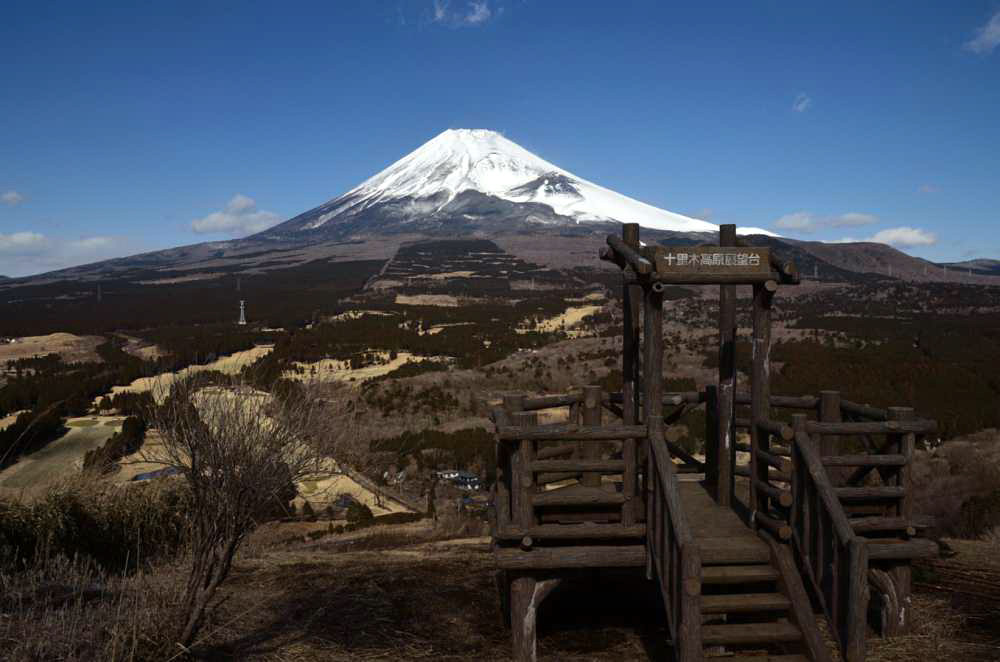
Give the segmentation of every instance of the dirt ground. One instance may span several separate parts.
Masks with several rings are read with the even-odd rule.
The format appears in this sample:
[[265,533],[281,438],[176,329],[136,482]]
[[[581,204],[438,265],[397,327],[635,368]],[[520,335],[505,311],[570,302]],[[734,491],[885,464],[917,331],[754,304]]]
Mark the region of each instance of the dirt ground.
[[[256,535],[225,589],[223,607],[210,624],[201,651],[204,659],[301,660],[509,660],[509,634],[502,622],[488,540],[483,538],[432,541],[426,522],[412,524],[380,527],[342,536],[331,535],[312,542],[279,543],[283,530],[274,528]],[[956,555],[919,566],[915,573],[914,634],[886,641],[870,633],[868,661],[897,662],[916,660],[1000,660],[1000,564],[995,543],[948,540]],[[583,573],[547,598],[539,613],[539,660],[671,660],[662,612],[654,587],[637,572],[609,572]],[[975,580],[961,580],[968,565],[977,568]],[[323,528],[322,523],[289,526]],[[300,541],[306,530],[293,537]]]

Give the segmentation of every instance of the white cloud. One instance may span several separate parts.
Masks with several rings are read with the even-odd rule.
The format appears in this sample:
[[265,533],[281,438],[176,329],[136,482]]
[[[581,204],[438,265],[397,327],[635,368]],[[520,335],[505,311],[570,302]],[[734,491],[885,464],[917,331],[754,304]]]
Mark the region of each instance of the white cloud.
[[49,243],[47,238],[43,235],[38,233],[27,231],[23,231],[10,234],[0,234],[0,254],[18,256],[25,256],[36,255],[43,251],[47,248]]
[[852,227],[863,226],[873,224],[878,222],[878,217],[874,215],[870,214],[854,212],[850,212],[828,219],[829,225],[833,227]]
[[800,113],[806,111],[812,104],[812,99],[806,93],[802,92],[797,95],[794,100],[792,106],[792,111]]
[[490,7],[489,0],[471,0],[458,9],[452,9],[450,0],[433,0],[433,22],[439,23],[453,27],[474,27],[482,25],[501,13],[502,8],[495,11]]
[[862,239],[852,238],[845,238],[828,243],[856,243],[863,242],[887,244],[896,247],[911,247],[936,245],[938,238],[934,233],[919,229],[904,226],[880,231],[871,237]]
[[823,217],[804,211],[800,211],[784,215],[776,220],[772,225],[774,228],[797,231],[801,233],[811,233],[827,227],[855,227],[873,224],[878,222],[878,217],[872,214],[856,212],[850,212],[834,216]]
[[819,224],[817,217],[810,213],[806,212],[796,212],[784,215],[775,221],[771,226],[775,228],[790,230],[796,230],[802,232],[814,232],[817,228]]
[[908,227],[900,227],[883,230],[877,233],[867,241],[901,247],[929,246],[936,244],[938,240],[935,234],[920,229]]
[[985,24],[977,29],[973,38],[964,44],[965,49],[978,54],[989,55],[1000,43],[1000,10],[998,10]]
[[111,258],[135,252],[134,246],[120,238],[101,236],[83,237],[72,240],[50,237],[36,232],[22,231],[9,234],[0,234],[0,274],[11,276],[20,276],[40,273]]
[[10,206],[15,206],[24,201],[24,196],[14,190],[9,190],[0,195],[0,201]]
[[241,194],[236,194],[227,204],[223,210],[211,213],[204,217],[194,220],[191,225],[192,229],[197,233],[223,233],[238,236],[244,236],[262,231],[274,225],[280,221],[280,217],[274,213],[257,209],[256,203],[253,199]]

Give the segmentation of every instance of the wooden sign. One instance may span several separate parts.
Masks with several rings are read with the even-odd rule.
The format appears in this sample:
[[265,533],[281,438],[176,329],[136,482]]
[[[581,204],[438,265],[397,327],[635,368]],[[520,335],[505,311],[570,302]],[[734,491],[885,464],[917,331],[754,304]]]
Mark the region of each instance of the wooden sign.
[[757,277],[767,277],[771,272],[769,248],[752,247],[673,246],[656,246],[647,256],[654,264],[657,275],[661,277],[675,275],[723,275]]

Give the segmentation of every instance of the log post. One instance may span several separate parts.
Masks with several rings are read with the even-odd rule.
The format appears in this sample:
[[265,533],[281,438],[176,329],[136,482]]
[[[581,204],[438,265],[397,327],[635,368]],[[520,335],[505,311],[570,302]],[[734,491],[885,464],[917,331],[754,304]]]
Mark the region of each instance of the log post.
[[[532,501],[532,494],[536,492],[531,465],[535,458],[535,442],[529,439],[523,439],[518,442],[519,446],[516,453],[517,461],[513,471],[514,477],[518,479],[518,489],[514,491],[516,505],[513,510],[513,515],[520,527],[527,529],[537,524]],[[525,428],[538,426],[538,416],[536,412],[518,412],[512,416],[513,425]]]
[[[730,506],[732,497],[732,464],[724,460],[734,452],[735,428],[736,365],[735,360],[736,332],[736,304],[737,288],[732,285],[720,285],[719,340],[719,360],[717,422],[716,456],[719,468],[717,498],[719,505]],[[731,224],[720,226],[720,247],[736,246],[736,226]]]
[[[498,523],[501,528],[509,526],[516,516],[513,499],[519,479],[515,476],[514,465],[514,454],[511,443],[502,441],[498,437],[497,456],[498,465],[497,488],[497,502],[496,507]],[[524,395],[505,395],[503,399],[503,409],[506,416],[505,424],[510,424],[513,416],[524,409]]]
[[728,461],[728,458],[719,457],[718,430],[718,389],[716,385],[707,385],[705,391],[706,422],[705,437],[705,485],[710,494],[717,500],[719,499],[719,486],[720,464]]
[[[819,421],[826,423],[842,423],[841,395],[839,391],[825,390],[820,392]],[[821,437],[820,456],[829,456],[837,454],[837,435],[825,435]]]
[[[648,430],[646,444],[663,443],[662,403],[662,300],[662,294],[647,286],[644,291],[643,366],[643,387],[644,419]],[[658,531],[664,524],[655,520],[657,511],[653,491],[654,487],[651,475],[653,471],[653,452],[650,447],[646,453],[647,527],[654,527]],[[654,575],[651,557],[647,552],[647,578],[651,579]]]
[[768,496],[756,488],[756,481],[768,482],[768,464],[759,460],[758,451],[768,452],[770,445],[770,433],[762,429],[761,423],[770,420],[770,372],[771,332],[771,310],[773,297],[777,289],[777,282],[769,281],[763,284],[754,286],[752,319],[753,325],[751,391],[751,456],[750,509],[751,513],[768,512]]
[[510,594],[512,630],[512,659],[518,662],[535,662],[537,658],[537,612],[543,600],[562,581],[558,579],[541,579],[529,572],[512,573],[513,577]]
[[[582,422],[584,426],[600,426],[602,419],[602,390],[600,386],[588,385],[583,388]],[[600,447],[599,442],[582,442],[582,460],[595,460],[600,458]],[[601,483],[601,475],[596,472],[586,472],[581,477],[580,484],[590,487],[599,487]]]
[[[639,422],[639,345],[640,317],[639,313],[642,296],[642,288],[637,285],[630,285],[625,281],[623,272],[623,340],[622,362],[623,384],[622,391],[623,425],[633,425]],[[622,522],[626,527],[634,524],[637,518],[638,503],[635,499],[638,487],[637,482],[638,474],[637,439],[623,441],[622,454],[624,463],[623,484],[623,493],[626,499],[622,512]],[[639,227],[637,223],[623,224],[623,241],[635,250],[639,249]]]
[[[912,594],[912,568],[910,560],[894,561],[888,572],[895,589],[893,607],[894,611],[890,619],[883,624],[884,636],[891,637],[907,634],[911,628]],[[905,519],[908,524],[913,518],[912,508],[913,492],[911,465],[915,444],[915,435],[911,433],[898,435],[896,452],[906,457],[906,464],[898,469],[895,479],[896,485],[905,489],[903,498],[898,500],[896,515]],[[891,421],[902,421],[915,418],[914,409],[906,407],[889,407],[887,419]]]

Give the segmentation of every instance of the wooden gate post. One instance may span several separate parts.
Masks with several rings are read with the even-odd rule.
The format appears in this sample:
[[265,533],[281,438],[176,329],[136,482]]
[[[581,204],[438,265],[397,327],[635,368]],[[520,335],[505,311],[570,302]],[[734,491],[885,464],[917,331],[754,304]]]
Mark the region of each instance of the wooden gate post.
[[[651,285],[644,288],[643,367],[643,418],[649,429],[647,444],[652,443],[663,443],[662,432],[662,315],[662,293],[655,291]],[[653,492],[652,467],[653,462],[651,449],[647,449],[645,469],[647,529],[661,526],[661,522],[655,522],[656,512]],[[652,579],[654,575],[651,557],[647,553],[646,573],[647,579]]]
[[[732,464],[727,461],[735,447],[735,408],[736,374],[735,349],[736,343],[736,301],[737,291],[735,285],[721,285],[719,304],[719,368],[717,413],[718,418],[715,456],[718,464],[717,493],[717,502],[723,506],[730,506],[732,495]],[[731,224],[720,226],[720,246],[736,246],[736,226]]]
[[751,452],[750,509],[751,513],[768,512],[768,497],[756,488],[757,481],[765,484],[769,482],[768,465],[758,459],[758,452],[762,451],[767,452],[770,447],[770,434],[762,429],[760,424],[770,419],[770,372],[771,332],[771,310],[773,297],[777,289],[777,282],[768,281],[763,284],[754,286],[753,310],[752,314],[753,326],[751,390]]
[[[623,337],[622,368],[623,378],[622,395],[623,425],[637,425],[639,418],[639,395],[638,384],[639,378],[640,306],[642,298],[642,286],[627,284],[623,270]],[[625,500],[622,511],[622,523],[626,526],[634,525],[637,517],[637,502],[634,498],[637,492],[637,440],[627,440],[623,442],[622,452],[624,465],[623,482],[623,492]],[[638,223],[623,224],[622,238],[624,243],[638,252],[640,246]]]

